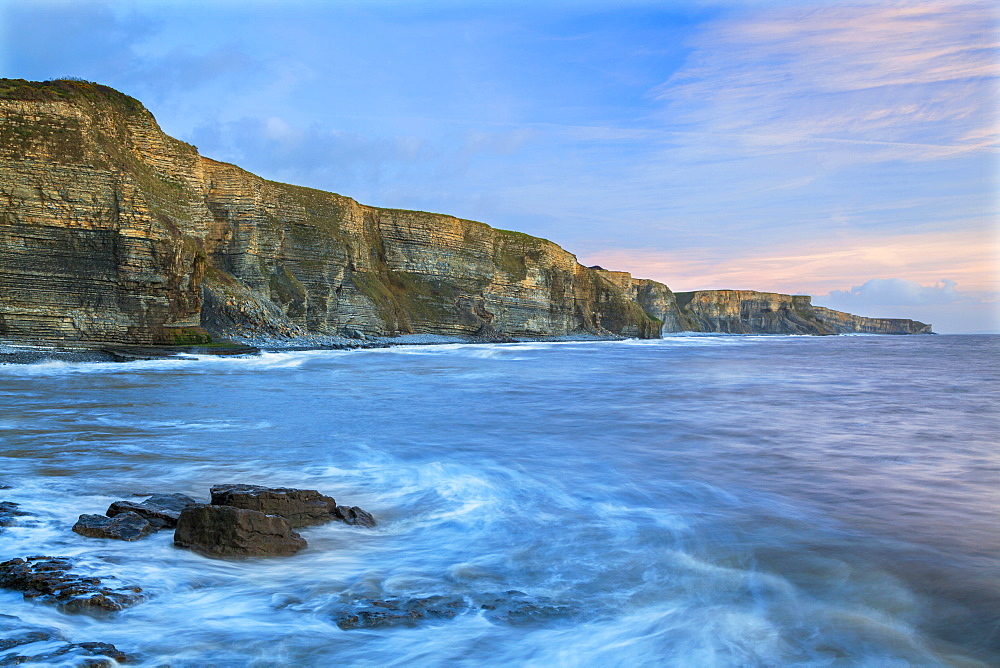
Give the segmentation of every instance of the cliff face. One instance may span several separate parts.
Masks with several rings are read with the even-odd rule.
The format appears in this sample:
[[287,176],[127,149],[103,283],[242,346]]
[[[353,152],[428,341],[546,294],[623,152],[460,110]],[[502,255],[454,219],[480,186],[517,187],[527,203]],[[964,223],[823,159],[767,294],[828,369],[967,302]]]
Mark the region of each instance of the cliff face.
[[826,335],[848,333],[910,334],[931,333],[931,326],[911,320],[866,318],[812,305],[810,296],[732,290],[680,292],[675,295],[684,328],[692,331],[740,334],[795,334]]
[[404,333],[464,335],[483,339],[567,335],[659,337],[662,331],[832,333],[886,325],[823,309],[805,317],[801,308],[747,307],[717,298],[684,297],[682,309],[668,287],[654,281],[633,279],[630,274],[580,266],[573,255],[549,241],[445,215],[368,207],[341,195],[267,181],[234,166],[201,157],[194,147],[164,135],[142,104],[109,88],[85,82],[0,80],[0,336],[9,338],[147,343],[198,343],[208,335],[239,336],[365,333],[386,336]]
[[889,319],[862,317],[813,305],[812,309],[816,318],[835,333],[912,334],[933,334],[931,325],[909,319]]
[[[281,335],[362,333],[380,335],[407,333],[459,334],[484,338],[581,334],[659,337],[661,317],[650,316],[637,301],[630,275],[625,281],[579,265],[574,256],[549,241],[444,215],[367,207],[340,195],[266,181],[234,166],[200,157],[195,148],[164,135],[141,103],[105,87],[83,82],[34,83],[8,80],[0,82],[0,317],[0,336],[163,344],[197,338],[200,326],[222,335]],[[673,302],[669,289],[659,284],[642,292],[655,313]]]

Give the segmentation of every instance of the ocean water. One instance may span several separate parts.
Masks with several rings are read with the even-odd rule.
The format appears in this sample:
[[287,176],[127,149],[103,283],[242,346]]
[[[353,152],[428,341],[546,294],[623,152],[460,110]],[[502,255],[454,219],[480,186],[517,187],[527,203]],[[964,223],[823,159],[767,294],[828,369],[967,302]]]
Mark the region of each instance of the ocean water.
[[[418,346],[376,350],[268,353],[250,359],[199,358],[118,364],[49,363],[0,366],[0,485],[0,500],[15,501],[34,515],[0,533],[0,560],[39,554],[73,557],[81,570],[143,587],[149,600],[108,618],[71,615],[0,589],[0,611],[32,624],[59,628],[71,641],[107,641],[149,666],[517,665],[536,666],[1000,666],[1000,337],[775,337],[679,336],[657,341]],[[212,560],[174,547],[169,530],[132,543],[81,537],[69,530],[80,513],[102,513],[111,501],[133,495],[179,492],[207,500],[210,485],[233,482],[313,488],[374,513],[380,523],[374,531],[335,523],[300,530],[310,547],[291,558]],[[337,612],[361,600],[439,596],[468,601],[456,616],[390,628],[341,630]],[[478,603],[498,594],[531,603],[517,616],[492,615]]]

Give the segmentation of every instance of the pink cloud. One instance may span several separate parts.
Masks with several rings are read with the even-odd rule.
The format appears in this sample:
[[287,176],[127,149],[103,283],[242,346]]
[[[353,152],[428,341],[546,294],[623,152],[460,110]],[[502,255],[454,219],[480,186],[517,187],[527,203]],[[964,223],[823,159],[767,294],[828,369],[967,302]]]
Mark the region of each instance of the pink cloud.
[[634,276],[659,280],[677,291],[704,289],[743,289],[819,295],[838,290],[849,290],[863,280],[900,278],[920,284],[934,284],[945,277],[962,285],[964,289],[984,293],[1000,293],[1000,260],[994,237],[980,230],[832,239],[821,249],[815,242],[793,241],[770,247],[749,244],[740,248],[687,248],[682,250],[612,249],[588,253],[580,258],[582,263],[631,272]]

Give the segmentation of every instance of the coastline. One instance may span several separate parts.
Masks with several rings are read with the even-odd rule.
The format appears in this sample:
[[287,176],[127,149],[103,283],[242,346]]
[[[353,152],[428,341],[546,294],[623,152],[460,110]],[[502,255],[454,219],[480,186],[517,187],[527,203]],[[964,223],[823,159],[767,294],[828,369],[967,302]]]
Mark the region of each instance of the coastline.
[[409,334],[396,337],[382,337],[366,336],[360,339],[339,336],[313,335],[290,338],[262,337],[235,337],[218,343],[186,346],[159,346],[101,342],[31,341],[19,341],[0,339],[0,364],[30,364],[53,361],[77,363],[124,363],[136,361],[177,358],[188,355],[255,356],[265,352],[284,352],[314,350],[358,350],[399,346],[504,343],[616,341],[624,340],[629,337],[590,335],[586,334],[538,337],[498,338],[465,337],[430,334]]
[[[88,341],[63,341],[45,340],[25,341],[0,338],[0,364],[31,364],[56,361],[74,363],[124,363],[138,361],[177,358],[181,359],[193,355],[202,355],[242,357],[256,356],[266,352],[285,352],[319,350],[359,350],[405,346],[465,345],[507,343],[557,343],[622,341],[634,337],[578,333],[576,334],[529,337],[471,337],[430,334],[407,334],[394,337],[362,336],[358,338],[329,335],[309,335],[293,337],[232,337],[209,344],[160,346]],[[816,336],[811,334],[799,335],[759,333],[745,334],[717,332],[674,332],[659,338],[732,336],[745,337],[770,336]],[[846,333],[834,337],[900,336],[894,334]]]

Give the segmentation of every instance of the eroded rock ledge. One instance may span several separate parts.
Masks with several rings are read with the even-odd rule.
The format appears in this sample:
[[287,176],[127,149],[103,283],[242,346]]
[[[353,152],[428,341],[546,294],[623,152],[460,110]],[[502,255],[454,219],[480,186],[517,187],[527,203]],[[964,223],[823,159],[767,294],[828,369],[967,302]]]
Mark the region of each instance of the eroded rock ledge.
[[264,180],[237,167],[200,156],[195,147],[167,136],[140,102],[107,87],[79,81],[32,82],[0,79],[0,338],[16,341],[82,341],[140,345],[205,344],[214,336],[243,339],[345,336],[355,340],[411,334],[458,336],[481,341],[556,336],[656,338],[664,331],[709,331],[828,334],[843,331],[898,333],[929,330],[929,326],[862,318],[817,308],[778,308],[759,316],[741,306],[722,317],[705,312],[711,302],[728,303],[727,291],[698,293],[681,309],[668,286],[628,274],[580,265],[573,255],[550,241],[446,215],[365,206],[341,195]]

